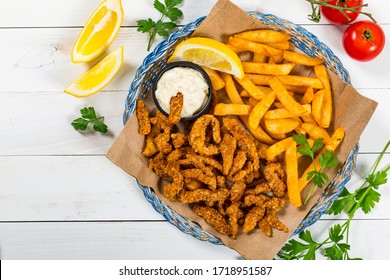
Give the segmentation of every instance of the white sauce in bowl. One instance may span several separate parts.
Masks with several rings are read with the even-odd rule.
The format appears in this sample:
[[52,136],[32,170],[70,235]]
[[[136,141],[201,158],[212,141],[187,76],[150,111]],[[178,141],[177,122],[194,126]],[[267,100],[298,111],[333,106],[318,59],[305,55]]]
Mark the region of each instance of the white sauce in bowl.
[[199,111],[205,104],[207,100],[207,96],[209,93],[209,86],[201,73],[191,68],[185,67],[175,67],[168,70],[162,75],[157,84],[157,87],[155,93],[156,98],[159,104],[165,112],[170,113],[170,101],[171,97],[176,96],[180,91],[183,95],[183,106],[181,114],[182,118],[190,117]]

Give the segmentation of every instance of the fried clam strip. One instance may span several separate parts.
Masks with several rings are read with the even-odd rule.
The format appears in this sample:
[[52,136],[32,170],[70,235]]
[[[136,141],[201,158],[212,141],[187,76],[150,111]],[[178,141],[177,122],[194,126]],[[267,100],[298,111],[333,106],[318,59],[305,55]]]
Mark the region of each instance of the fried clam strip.
[[216,145],[207,143],[206,140],[206,134],[208,126],[211,125],[212,127],[212,134],[214,143],[219,144],[221,141],[220,128],[220,124],[218,120],[212,115],[207,114],[198,118],[193,125],[189,135],[189,142],[190,144],[196,152],[206,156],[215,155],[219,153],[218,147]]
[[136,115],[138,119],[139,125],[139,134],[144,135],[146,135],[150,133],[151,131],[151,125],[148,112],[145,104],[143,100],[139,99],[138,99],[136,103]]
[[[200,169],[202,169],[201,166],[203,166],[209,170],[211,170],[214,168],[222,172],[222,167],[220,163],[216,160],[212,158],[204,156],[197,155],[194,153],[195,154],[191,154],[187,155],[187,158],[191,160],[194,164],[194,167],[196,162],[199,165],[195,166]],[[209,174],[205,172],[207,176]],[[210,176],[215,174],[213,173]],[[206,166],[207,164],[207,168]]]
[[276,215],[276,211],[269,211],[260,221],[258,224],[259,227],[263,233],[270,237],[271,235],[271,228],[274,228],[283,232],[288,233],[288,229],[279,219]]
[[205,219],[205,221],[209,224],[216,230],[222,234],[231,236],[232,230],[232,229],[230,225],[228,225],[223,216],[215,209],[211,207],[207,206],[194,205],[192,209],[199,216]]
[[184,178],[180,171],[179,163],[175,162],[168,162],[164,170],[167,175],[168,176],[172,178],[172,183],[169,184],[164,187],[164,196],[168,199],[174,199],[179,192],[183,189],[184,183]]
[[193,164],[193,166],[202,171],[206,176],[211,177],[215,177],[215,175],[212,171],[212,168],[206,166],[199,157],[198,155],[194,154],[193,154],[186,155],[186,156],[189,162]]
[[255,186],[255,188],[247,190],[245,193],[247,195],[258,195],[262,193],[269,192],[271,192],[271,189],[268,183],[264,181],[261,182]]
[[228,186],[226,178],[223,176],[217,176],[217,187],[220,189],[224,189],[228,188]]
[[173,125],[179,123],[181,119],[181,114],[183,103],[183,94],[179,92],[176,96],[172,97],[171,96],[170,103],[169,122]]
[[280,163],[273,163],[269,164],[265,167],[263,172],[266,179],[271,189],[275,195],[275,196],[279,197],[283,197],[285,194],[287,190],[286,183],[286,175],[285,171]]
[[246,152],[244,151],[239,150],[236,155],[234,159],[232,167],[231,166],[228,177],[229,181],[231,177],[237,172],[241,170],[244,166],[246,162],[247,158]]
[[150,159],[148,167],[152,170],[160,177],[166,177],[165,168],[167,164],[167,162],[163,153],[159,152],[157,155]]
[[154,126],[152,126],[151,131],[150,133],[146,135],[145,144],[145,145],[144,149],[142,153],[147,157],[151,157],[152,156],[158,152],[158,150],[154,142],[155,137],[159,134],[160,130],[158,127]]
[[203,183],[195,179],[189,178],[184,178],[185,185],[184,183],[184,185],[187,190],[194,190],[201,189],[203,187]]
[[194,153],[193,149],[189,146],[185,146],[171,151],[166,157],[167,161],[176,161],[180,159],[185,158],[186,155],[190,153]]
[[231,232],[231,237],[234,238],[235,238],[237,233],[238,233],[239,225],[238,223],[239,219],[243,217],[244,216],[244,212],[239,208],[240,206],[240,202],[234,202],[236,203],[232,203],[226,210],[226,213],[229,217],[229,223],[231,227],[232,231]]
[[243,227],[243,232],[247,233],[253,230],[258,224],[264,216],[265,214],[266,209],[263,207],[259,206],[255,206],[248,212],[245,218],[244,224]]
[[151,118],[151,122],[161,130],[163,131],[156,136],[154,141],[156,146],[159,151],[165,154],[167,154],[172,151],[172,146],[169,142],[171,138],[170,135],[171,135],[172,127],[169,122],[168,118],[164,116],[161,112],[157,111],[156,117],[155,118]]
[[182,173],[184,177],[189,178],[196,179],[202,182],[207,185],[208,185],[211,190],[216,190],[217,184],[215,175],[214,177],[210,177],[204,174],[201,170],[193,168],[191,169],[182,170]]
[[178,195],[177,200],[182,203],[189,203],[202,202],[202,201],[210,203],[219,202],[223,202],[228,198],[230,193],[228,189],[219,189],[215,191],[213,191],[206,189],[196,189],[198,190],[188,191],[183,191]]
[[243,181],[241,181],[236,183],[231,187],[230,194],[230,199],[232,203],[239,202],[244,194],[245,193],[246,185]]
[[186,134],[182,133],[172,133],[171,136],[172,142],[175,149],[177,149],[188,144],[188,139]]
[[223,162],[222,164],[223,170],[223,174],[226,175],[230,172],[229,171],[233,164],[234,154],[236,149],[237,143],[236,139],[232,136],[231,135],[226,133],[225,135],[224,133],[223,139],[219,147]]

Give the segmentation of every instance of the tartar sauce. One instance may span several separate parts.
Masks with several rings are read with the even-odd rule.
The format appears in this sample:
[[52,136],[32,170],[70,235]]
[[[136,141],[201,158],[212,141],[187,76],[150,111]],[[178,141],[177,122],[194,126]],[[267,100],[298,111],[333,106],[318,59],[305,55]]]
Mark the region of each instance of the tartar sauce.
[[183,95],[183,106],[181,114],[182,118],[190,117],[202,108],[207,99],[207,96],[209,92],[209,88],[207,83],[202,74],[195,70],[187,67],[175,67],[165,72],[158,81],[155,94],[158,102],[165,112],[169,113],[170,109],[170,101],[171,97],[176,96],[180,91]]

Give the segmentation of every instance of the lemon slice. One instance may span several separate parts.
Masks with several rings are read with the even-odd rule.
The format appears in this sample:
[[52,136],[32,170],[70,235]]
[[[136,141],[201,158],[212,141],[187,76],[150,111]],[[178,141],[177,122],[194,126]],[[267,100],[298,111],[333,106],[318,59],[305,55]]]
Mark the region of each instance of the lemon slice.
[[123,47],[120,47],[114,51],[107,56],[92,68],[79,77],[73,82],[65,88],[65,92],[79,98],[86,97],[93,94],[97,92],[106,86],[113,78],[120,68],[123,63]]
[[72,51],[72,61],[76,63],[90,61],[102,54],[110,45],[118,32],[123,20],[123,12],[121,0],[105,0],[98,6],[90,17],[87,23],[84,27],[74,45]]
[[208,38],[194,37],[181,42],[176,48],[174,52],[167,62],[185,60],[223,72],[229,73],[239,78],[244,78],[244,72],[240,59],[234,51],[224,44],[216,40]]

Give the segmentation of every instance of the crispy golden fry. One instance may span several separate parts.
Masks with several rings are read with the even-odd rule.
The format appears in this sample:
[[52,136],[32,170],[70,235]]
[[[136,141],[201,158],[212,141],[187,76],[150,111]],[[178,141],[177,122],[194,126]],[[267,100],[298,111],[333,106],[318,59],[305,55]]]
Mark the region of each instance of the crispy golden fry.
[[293,119],[296,119],[300,124],[295,130],[297,134],[301,134],[306,135],[306,131],[302,128],[303,121],[298,117]]
[[231,197],[230,199],[232,203],[235,203],[240,201],[245,192],[246,186],[246,185],[243,181],[235,183],[232,187],[230,193]]
[[[249,73],[267,75],[289,75],[289,74],[294,67],[296,65],[291,63],[281,64],[274,64],[262,63],[246,62],[242,62],[243,68],[245,73]],[[250,79],[250,76],[247,77]]]
[[316,124],[316,122],[313,117],[312,114],[312,113],[304,115],[303,115],[299,118],[301,118],[303,122],[308,123]]
[[172,178],[172,183],[169,184],[164,187],[164,196],[168,199],[172,199],[183,189],[184,183],[184,178],[182,174],[180,172],[180,168],[178,163],[176,162],[169,162],[166,166],[164,171],[168,176]]
[[324,153],[326,148],[330,151],[335,151],[343,139],[345,134],[344,129],[341,125],[335,131],[332,136],[330,140],[316,157],[314,162],[310,164],[310,165],[304,172],[299,179],[299,188],[301,192],[306,186],[309,182],[307,178],[308,173],[315,170],[319,170],[321,166],[319,162],[319,159],[320,155]]
[[272,76],[267,75],[251,74],[248,73],[244,75],[256,85],[267,86],[269,86],[269,80],[272,79]]
[[265,212],[265,208],[264,207],[256,206],[249,211],[245,218],[244,224],[243,227],[243,232],[247,233],[248,232],[252,231],[263,217],[264,217]]
[[278,54],[280,55],[273,56],[269,58],[269,62],[267,63],[272,64],[279,64],[283,62],[283,54]]
[[327,72],[327,71],[324,65],[318,65],[313,68],[318,79],[321,80],[325,93],[324,91],[323,103],[321,113],[321,122],[319,125],[324,128],[328,128],[330,124],[332,116],[332,96],[329,78]]
[[271,106],[275,100],[276,97],[274,92],[272,92],[268,94],[259,102],[257,104],[252,110],[249,115],[248,120],[249,125],[252,129],[256,129],[259,126],[260,122],[264,115]]
[[303,65],[309,66],[313,66],[324,63],[323,62],[323,58],[313,58],[307,55],[300,53],[289,51],[284,51],[283,56],[284,59],[290,62]]
[[241,121],[243,122],[245,126],[257,140],[263,143],[268,144],[273,144],[274,142],[274,140],[259,126],[255,128],[257,129],[253,129],[249,126],[248,117],[246,116],[240,116]]
[[175,124],[179,122],[180,122],[181,117],[181,113],[183,104],[183,94],[179,92],[176,96],[171,98],[170,101],[170,105],[169,120],[170,124],[174,125]]
[[271,133],[275,134],[288,133],[292,131],[297,128],[300,124],[296,119],[276,119],[274,120],[265,120],[264,123],[267,130]]
[[256,86],[248,77],[244,76],[242,79],[235,77],[234,77],[237,82],[247,91],[250,96],[257,100],[261,100],[266,94],[260,87],[256,87]]
[[[293,98],[287,91],[279,79],[280,78],[274,77],[269,82],[271,88],[275,91],[277,99],[283,104],[285,108],[291,112],[292,114],[297,115],[305,114],[307,112],[304,107]],[[284,132],[278,132],[281,133],[286,133]]]
[[195,151],[203,155],[214,155],[219,153],[217,146],[212,144],[206,144],[206,130],[208,125],[212,124],[213,138],[214,142],[218,145],[221,141],[220,130],[220,124],[218,120],[212,115],[203,115],[196,120],[190,132],[189,137],[189,142]]
[[[278,76],[279,80],[284,84],[288,85],[301,86],[309,87],[310,86],[316,89],[322,89],[323,85],[320,79],[316,78],[306,77],[302,76],[290,75],[286,74],[289,76]],[[245,67],[244,70],[245,72]]]
[[233,35],[235,36],[234,37],[243,39],[255,42],[264,43],[274,43],[286,41],[290,40],[291,36],[286,33],[273,30],[265,29],[261,30],[246,31],[238,34]]
[[223,217],[218,211],[211,207],[207,206],[194,205],[192,209],[197,215],[205,219],[205,221],[209,224],[216,230],[222,234],[229,235],[231,235],[232,231],[232,230],[231,226],[227,224],[227,223]]
[[221,75],[225,83],[225,86],[226,92],[229,98],[233,104],[244,104],[237,90],[232,77],[230,74],[225,73],[221,73]]
[[286,174],[281,164],[279,163],[270,163],[265,167],[264,171],[264,175],[267,180],[269,185],[271,189],[277,197],[282,197],[285,195],[287,188],[285,183],[286,181]]
[[224,80],[221,77],[216,70],[203,66],[201,66],[205,71],[208,75],[212,83],[212,86],[213,90],[217,91],[222,89],[223,87],[224,89],[225,84]]
[[[272,93],[272,89],[269,87],[261,86],[257,86],[260,90],[266,94],[270,93],[271,91]],[[241,91],[240,96],[243,97],[252,97],[245,89]]]
[[320,125],[321,123],[322,112],[323,102],[325,91],[323,90],[318,90],[314,95],[312,102],[312,115],[316,123]]
[[220,150],[223,162],[223,174],[226,175],[228,174],[233,163],[234,155],[236,149],[237,143],[236,139],[229,134],[225,134],[219,148]]
[[292,143],[294,142],[295,143],[292,137],[289,137],[276,143],[269,147],[266,151],[266,156],[267,160],[271,161],[275,160],[276,157],[282,153],[286,151],[287,147]]
[[268,132],[271,137],[277,140],[282,140],[287,138],[287,134],[286,133],[282,133],[276,134]]
[[151,125],[148,112],[145,104],[143,100],[139,99],[138,99],[136,103],[136,114],[138,119],[139,125],[139,134],[144,135],[146,135],[150,133],[151,131]]
[[266,63],[267,59],[267,56],[263,54],[259,53],[256,53],[256,51],[253,55],[253,62],[262,63]]
[[230,104],[220,103],[216,105],[214,109],[214,115],[218,116],[235,115],[249,115],[251,109],[249,105],[241,104]]
[[295,142],[291,142],[287,147],[285,157],[286,166],[287,182],[287,187],[289,199],[292,205],[298,207],[302,205],[298,181],[298,172],[297,151],[296,144]]
[[228,43],[239,50],[240,51],[251,51],[251,52],[263,54],[267,56],[274,56],[282,53],[282,51],[266,45],[259,43],[257,43],[243,39],[238,38],[234,37],[230,37]]
[[309,114],[311,113],[311,108],[310,104],[302,105],[302,107],[304,107],[306,111],[305,113],[299,115],[295,115],[285,108],[281,108],[270,110],[267,111],[264,116],[264,119],[270,119],[268,120],[275,119],[279,119],[294,118]]
[[281,50],[289,50],[292,46],[292,44],[288,41],[281,41],[283,42],[270,43],[266,44],[274,48]]
[[306,86],[298,86],[294,85],[284,84],[284,88],[285,86],[286,90],[291,91],[295,93],[301,94],[305,94],[307,90],[308,87]]
[[314,91],[312,87],[308,87],[302,99],[302,103],[305,104],[310,104],[312,101],[314,97]]
[[309,134],[311,138],[316,139],[322,138],[325,145],[326,144],[330,143],[331,140],[329,135],[326,130],[314,124],[307,123],[303,123],[302,125],[302,129],[303,129]]

